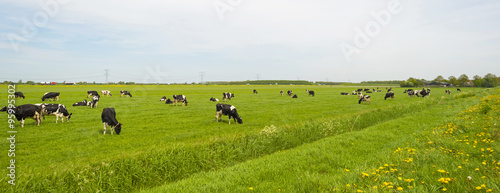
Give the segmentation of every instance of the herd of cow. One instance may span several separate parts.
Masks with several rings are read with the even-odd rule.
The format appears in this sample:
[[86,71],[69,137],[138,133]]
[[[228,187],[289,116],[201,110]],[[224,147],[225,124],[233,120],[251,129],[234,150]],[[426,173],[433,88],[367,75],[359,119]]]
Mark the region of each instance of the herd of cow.
[[[72,113],[69,113],[65,106],[61,104],[53,104],[41,103],[39,104],[27,104],[8,108],[4,106],[0,111],[7,111],[7,113],[15,115],[16,119],[21,122],[21,127],[24,127],[24,122],[26,118],[33,118],[38,126],[42,121],[42,117],[45,121],[45,115],[56,115],[56,124],[60,117],[63,122],[65,117],[68,123]],[[116,113],[114,108],[104,108],[101,117],[104,128],[103,134],[106,134],[106,128],[111,126],[111,135],[114,129],[117,134],[120,134],[122,124],[116,120]],[[233,105],[218,103],[216,106],[216,118],[217,122],[221,119],[222,115],[228,116],[229,120],[228,124],[230,124],[232,118],[241,125],[243,122],[236,109]],[[358,95],[358,104],[364,102],[368,104],[370,103],[370,95],[365,95],[362,93],[382,92],[377,88],[372,90],[364,88],[355,90],[350,93],[341,92],[341,95]],[[87,91],[87,98],[92,97],[90,101],[85,100],[81,102],[74,103],[73,106],[89,106],[92,108],[96,108],[100,98],[98,91]],[[184,95],[173,95],[171,99],[164,96],[159,101],[165,101],[166,104],[171,104],[177,106],[178,102],[182,103],[182,106],[188,106],[187,97]],[[407,93],[409,97],[417,96],[418,97],[423,97],[430,96],[430,88],[419,90],[407,89],[402,93]],[[49,100],[59,100],[60,92],[47,92],[41,97],[42,101]],[[223,102],[230,101],[234,97],[234,93],[223,92]],[[394,98],[394,93],[391,88],[386,88],[387,90],[384,99],[390,98]],[[21,92],[14,92],[15,98],[25,98],[24,94]],[[130,91],[120,91],[120,96],[132,96]],[[297,95],[292,92],[292,90],[288,90],[287,93],[290,98],[297,98]],[[102,90],[100,95],[112,96],[111,92],[107,90]],[[306,92],[311,96],[315,97],[315,92],[307,89]],[[218,102],[219,99],[213,97],[209,100],[213,102]],[[451,90],[445,90],[445,94],[451,94]],[[282,89],[279,93],[282,97],[284,93]],[[258,94],[257,90],[253,90],[253,94]],[[462,91],[458,88],[456,88],[458,92]]]

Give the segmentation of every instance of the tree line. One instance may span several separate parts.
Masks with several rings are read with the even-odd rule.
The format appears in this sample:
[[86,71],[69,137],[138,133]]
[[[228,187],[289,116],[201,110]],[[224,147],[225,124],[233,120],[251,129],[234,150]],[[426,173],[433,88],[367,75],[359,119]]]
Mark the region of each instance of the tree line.
[[494,87],[498,86],[498,82],[500,81],[500,77],[498,77],[491,73],[489,73],[483,77],[476,75],[471,79],[465,74],[460,75],[457,79],[455,76],[451,76],[446,79],[441,75],[437,76],[434,80],[429,81],[422,79],[418,79],[411,77],[408,80],[399,82],[401,87],[421,87],[431,85],[441,85],[454,86],[477,87]]

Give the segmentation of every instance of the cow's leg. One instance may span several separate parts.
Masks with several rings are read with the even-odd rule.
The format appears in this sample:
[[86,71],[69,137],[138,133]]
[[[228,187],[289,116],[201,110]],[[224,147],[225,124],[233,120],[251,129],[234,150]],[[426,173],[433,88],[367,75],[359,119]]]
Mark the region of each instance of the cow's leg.
[[23,129],[24,125],[24,119],[25,118],[21,119],[21,126]]
[[220,118],[221,113],[222,112],[218,111],[216,113],[216,120],[218,123],[219,120],[219,116]]
[[56,114],[56,125],[58,123],[59,115]]
[[111,135],[113,135],[113,131],[116,126],[114,127],[112,126],[110,127]]
[[103,123],[104,129],[103,135],[107,134],[106,133],[107,123]]

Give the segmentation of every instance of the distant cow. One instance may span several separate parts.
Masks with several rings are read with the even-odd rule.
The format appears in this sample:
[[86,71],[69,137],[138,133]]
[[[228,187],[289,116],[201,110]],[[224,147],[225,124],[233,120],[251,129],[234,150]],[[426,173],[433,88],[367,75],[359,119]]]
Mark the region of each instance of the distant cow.
[[349,93],[341,92],[341,95],[351,95]]
[[288,90],[287,92],[288,96],[292,96],[293,94],[292,90]]
[[132,97],[131,93],[129,91],[125,91],[121,90],[120,93],[120,97],[124,96],[122,95],[127,95],[131,97]]
[[293,98],[297,98],[299,97],[295,94],[291,97]]
[[253,91],[253,94],[258,94],[257,90],[255,88]]
[[87,91],[88,95],[87,93],[87,97],[88,99],[91,95],[92,96],[98,95],[98,92],[96,91]]
[[223,95],[223,101],[226,102],[226,100],[232,101],[231,100],[233,97],[234,99],[234,94],[228,92],[224,92]]
[[166,100],[165,99],[165,104],[173,104],[172,100],[169,98]]
[[108,97],[112,96],[112,95],[109,90],[101,90],[101,95],[104,95],[102,96],[106,95]]
[[313,96],[314,97],[315,96],[315,92],[313,91],[308,91],[309,96]]
[[166,96],[164,96],[159,100],[162,101],[166,101],[167,97],[166,99]]
[[229,118],[229,125],[230,123],[231,118],[232,118],[240,124],[244,123],[243,122],[240,116],[239,116],[235,107],[231,105],[227,104],[218,103],[216,106],[216,119],[218,123],[220,117],[221,121],[222,119],[222,115],[227,115]]
[[215,102],[220,101],[216,98],[211,97],[210,100],[210,101]]
[[412,91],[406,91],[406,92],[410,98],[414,96],[415,95],[415,91],[411,90]]
[[41,121],[42,111],[42,107],[31,104],[26,104],[24,105],[18,106],[12,109],[17,120],[20,121],[21,125],[21,127],[24,127],[24,122],[26,118],[31,118],[35,120],[37,125],[39,126]]
[[280,92],[280,96],[283,96],[283,92],[284,93],[282,89]]
[[117,121],[116,117],[116,113],[114,108],[105,108],[102,113],[101,115],[102,123],[103,121],[104,131],[103,133],[105,136],[107,127],[111,127],[111,135],[113,135],[113,130],[115,130],[116,134],[120,135],[121,129],[122,124]]
[[457,88],[457,92],[461,92],[461,89],[459,88]]
[[445,90],[445,94],[449,94],[447,95],[451,94],[451,91],[450,90]]
[[85,99],[81,102],[77,102],[72,105],[74,106],[89,106],[87,104],[87,100]]
[[17,98],[21,98],[25,99],[25,97],[23,93],[21,92],[15,92],[14,94],[16,99]]
[[57,102],[59,100],[60,94],[59,92],[49,92],[45,93],[41,99],[43,100],[41,101],[45,101],[45,99],[50,99],[54,100],[54,98]]
[[423,89],[423,90],[418,93],[423,97],[428,96],[430,97],[430,89]]
[[99,103],[100,96],[99,95],[95,95],[92,97],[91,106],[90,104],[91,108],[93,108],[97,107],[98,101]]
[[58,123],[58,119],[61,118],[61,121],[64,122],[64,119],[65,117],[68,123],[71,117],[72,113],[69,113],[64,105],[60,104],[39,104],[42,108],[42,115],[43,119],[45,119],[45,115],[55,115],[56,117],[56,123]]
[[363,101],[364,102],[368,104],[370,103],[370,96],[368,95],[362,95],[359,100],[358,102],[360,105]]
[[188,103],[185,95],[173,95],[173,101],[172,105],[176,104],[174,105],[177,106],[177,102],[182,102],[183,107],[184,106],[187,106],[187,102]]
[[387,98],[394,98],[394,93],[386,93],[385,97],[384,98],[385,101]]

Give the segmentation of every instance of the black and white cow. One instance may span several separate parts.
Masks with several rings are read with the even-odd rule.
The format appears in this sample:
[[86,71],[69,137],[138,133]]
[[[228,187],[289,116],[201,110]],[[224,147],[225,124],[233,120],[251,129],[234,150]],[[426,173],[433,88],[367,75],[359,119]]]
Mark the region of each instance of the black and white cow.
[[17,98],[21,98],[25,99],[25,97],[23,93],[21,92],[15,92],[14,94],[16,99]]
[[215,102],[219,101],[219,99],[211,97],[210,100],[210,101]]
[[164,96],[159,100],[162,101],[166,101],[167,97],[166,99],[166,96]]
[[372,93],[372,91],[368,90],[367,89],[366,93]]
[[445,90],[445,94],[446,94],[450,95],[451,93],[451,91],[449,90]]
[[280,96],[283,96],[284,93],[282,89],[280,92]]
[[351,95],[349,93],[341,92],[341,95]]
[[42,107],[31,104],[26,104],[24,105],[18,106],[14,108],[13,109],[14,112],[13,113],[18,121],[20,121],[21,125],[21,127],[24,127],[24,123],[26,118],[31,118],[35,120],[37,125],[39,126],[41,121],[42,111]]
[[461,92],[461,89],[459,88],[457,88],[457,92]]
[[387,98],[394,98],[395,94],[394,96],[394,93],[389,92],[387,93],[386,94],[384,98],[385,101]]
[[87,91],[88,95],[87,93],[87,97],[88,99],[91,95],[92,96],[98,95],[98,92],[96,91]]
[[90,103],[91,108],[93,108],[97,107],[98,101],[99,103],[100,96],[98,95],[94,95],[92,98],[91,105]]
[[177,106],[177,102],[182,102],[183,107],[184,106],[187,106],[187,102],[188,103],[185,95],[173,95],[173,100],[172,107],[175,103],[175,106]]
[[103,123],[104,129],[103,136],[104,134],[105,136],[107,127],[111,127],[111,135],[113,135],[113,130],[115,130],[116,134],[119,135],[121,131],[121,128],[122,124],[117,121],[116,117],[116,113],[114,108],[104,108],[101,117]]
[[45,121],[45,115],[55,115],[56,117],[56,123],[58,123],[58,119],[61,118],[61,121],[64,122],[64,119],[65,117],[68,123],[71,117],[72,113],[69,113],[64,105],[60,104],[37,104],[37,106],[41,106],[42,108],[42,116]]
[[406,93],[410,91],[415,91],[412,89],[404,89],[406,90],[402,93]]
[[234,99],[234,94],[228,92],[224,92],[223,95],[223,101],[226,102],[226,100],[232,101],[231,100],[233,97]]
[[359,91],[355,90],[351,92],[351,95],[357,95],[359,93],[357,92]]
[[358,102],[360,105],[363,101],[364,102],[368,104],[370,103],[370,96],[368,95],[362,95],[359,100]]
[[289,97],[290,95],[290,98],[293,94],[292,90],[288,90],[287,93]]
[[299,97],[295,94],[290,98],[297,98]]
[[253,91],[253,94],[258,94],[257,90],[255,88]]
[[169,97],[165,102],[165,104],[173,104],[173,102]]
[[57,101],[59,100],[60,94],[59,92],[49,92],[45,93],[41,99],[43,100],[41,101],[45,101],[45,99],[55,99]]
[[122,95],[127,95],[131,97],[132,97],[131,93],[128,91],[121,90],[120,93],[120,97],[124,96]]
[[87,100],[85,99],[81,102],[77,102],[72,105],[73,106],[89,106],[87,104]]
[[101,95],[104,95],[102,96],[106,95],[108,97],[112,96],[111,92],[108,90],[101,90]]
[[363,89],[357,89],[356,92],[358,92],[358,93],[363,91]]
[[216,106],[216,119],[218,123],[220,117],[221,121],[222,119],[222,115],[227,115],[229,118],[229,123],[230,125],[230,121],[232,117],[236,123],[237,122],[240,124],[244,123],[243,122],[240,116],[239,116],[235,107],[231,105],[227,104],[218,103]]
[[423,90],[418,93],[423,97],[428,96],[430,97],[430,89],[423,89]]
[[314,97],[315,96],[315,92],[313,91],[308,91],[309,96],[313,96]]
[[412,91],[406,91],[406,92],[410,98],[414,96],[415,95],[415,91],[411,90]]

